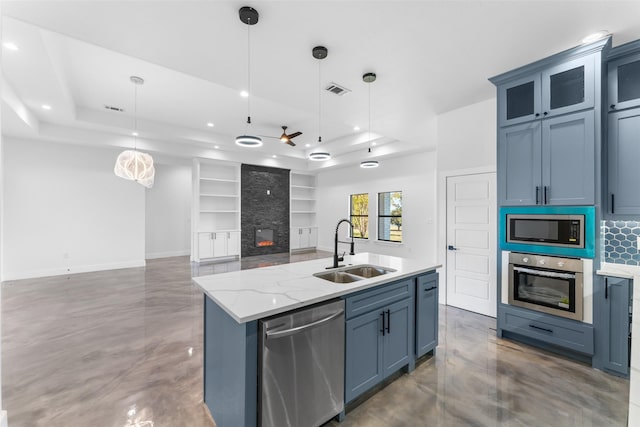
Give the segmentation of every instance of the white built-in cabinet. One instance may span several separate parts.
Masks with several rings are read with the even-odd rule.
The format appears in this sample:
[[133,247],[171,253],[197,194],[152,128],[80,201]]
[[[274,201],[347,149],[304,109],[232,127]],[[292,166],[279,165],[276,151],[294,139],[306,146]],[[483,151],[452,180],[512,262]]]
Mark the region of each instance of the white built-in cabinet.
[[240,164],[228,162],[218,162],[195,159],[193,167],[193,202],[192,239],[192,261],[199,262],[214,259],[219,257],[240,256]]
[[315,248],[317,244],[316,196],[316,176],[310,174],[294,172],[292,171],[290,175],[290,249],[294,250]]

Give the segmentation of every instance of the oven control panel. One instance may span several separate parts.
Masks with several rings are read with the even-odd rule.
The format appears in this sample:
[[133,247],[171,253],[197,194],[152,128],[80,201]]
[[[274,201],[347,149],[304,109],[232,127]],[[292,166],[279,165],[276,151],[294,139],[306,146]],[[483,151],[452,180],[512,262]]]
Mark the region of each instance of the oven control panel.
[[512,252],[509,255],[509,263],[516,265],[524,265],[554,270],[574,272],[582,272],[583,270],[582,260],[577,258],[567,258],[543,255]]

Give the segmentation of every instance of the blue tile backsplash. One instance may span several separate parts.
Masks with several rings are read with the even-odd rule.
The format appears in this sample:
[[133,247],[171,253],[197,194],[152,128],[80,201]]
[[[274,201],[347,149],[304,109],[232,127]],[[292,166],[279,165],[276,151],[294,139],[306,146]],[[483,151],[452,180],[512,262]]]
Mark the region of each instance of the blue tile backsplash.
[[603,236],[604,252],[604,261],[610,263],[622,264],[640,266],[640,253],[638,252],[637,241],[640,234],[640,222],[636,221],[602,221],[601,232]]

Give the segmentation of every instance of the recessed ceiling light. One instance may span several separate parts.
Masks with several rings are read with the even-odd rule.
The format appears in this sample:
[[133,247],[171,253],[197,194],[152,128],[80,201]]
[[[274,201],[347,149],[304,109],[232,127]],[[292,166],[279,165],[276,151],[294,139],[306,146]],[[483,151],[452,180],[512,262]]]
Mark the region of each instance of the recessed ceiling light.
[[249,96],[249,93],[248,92],[243,90],[243,91],[240,92],[240,96],[245,98]]
[[15,44],[11,42],[7,42],[3,43],[3,45],[4,47],[10,50],[15,51],[19,50],[18,46]]
[[277,158],[277,155],[273,154],[275,155],[272,155],[272,158]]
[[309,147],[312,145],[308,143],[304,145],[306,146],[305,147],[309,148]]
[[207,125],[209,127],[213,127],[215,126],[214,123],[210,122],[208,122]]
[[372,142],[372,146],[376,146],[378,144],[376,142]]
[[40,107],[42,107],[42,109],[49,110],[51,110],[52,107],[50,105],[44,104]]
[[219,146],[217,145],[214,146],[215,149],[219,149]]
[[610,33],[606,30],[602,30],[595,32],[587,36],[582,39],[582,43],[586,44],[594,42],[608,36]]
[[132,132],[133,137],[134,136],[138,136],[139,135],[138,132]]
[[358,126],[354,126],[353,130],[356,131],[360,131],[360,127]]

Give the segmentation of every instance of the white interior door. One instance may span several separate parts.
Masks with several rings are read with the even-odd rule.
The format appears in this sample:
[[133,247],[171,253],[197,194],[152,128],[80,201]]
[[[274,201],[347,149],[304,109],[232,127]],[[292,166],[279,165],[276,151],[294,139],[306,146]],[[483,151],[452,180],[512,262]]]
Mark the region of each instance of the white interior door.
[[447,177],[447,255],[446,259],[447,275],[447,304],[478,313],[495,317],[497,308],[496,297],[497,290],[496,275],[496,173],[486,173],[451,177]]

